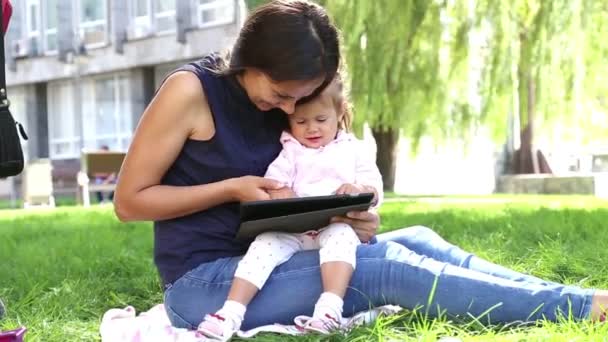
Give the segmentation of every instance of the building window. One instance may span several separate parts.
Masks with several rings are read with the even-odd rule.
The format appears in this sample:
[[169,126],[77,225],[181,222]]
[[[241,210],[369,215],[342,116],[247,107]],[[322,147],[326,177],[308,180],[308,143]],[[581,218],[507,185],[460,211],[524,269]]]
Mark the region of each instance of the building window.
[[200,27],[204,27],[229,23],[233,22],[235,17],[235,0],[197,0],[199,1],[197,13],[198,21]]
[[107,43],[107,0],[77,0],[77,15],[79,26],[79,32],[82,43],[89,48],[93,48],[103,46]]
[[130,33],[130,37],[135,38],[147,37],[153,33],[162,34],[175,32],[176,28],[176,0],[131,0],[129,3],[129,10],[131,23]]
[[131,21],[129,34],[131,38],[138,38],[148,36],[152,31],[152,9],[150,0],[130,0],[129,5],[130,21]]
[[57,0],[45,0],[43,3],[44,7],[43,11],[44,15],[43,17],[44,25],[44,48],[45,52],[49,53],[53,53],[57,52],[57,25],[58,19],[57,4]]
[[41,26],[40,19],[40,0],[26,0],[25,4],[26,6],[26,37],[26,44],[28,49],[32,55],[38,55],[40,51]]
[[74,87],[72,83],[68,81],[48,83],[48,114],[49,136],[49,155],[53,159],[77,158],[80,154],[80,130],[75,113],[74,91]]
[[98,149],[103,146],[107,146],[112,150],[121,150],[126,151],[130,143],[132,134],[132,120],[131,107],[129,93],[129,80],[128,76],[124,74],[93,78],[84,88],[83,98],[92,99],[83,103],[84,131],[84,147],[87,149]]
[[[92,78],[85,78],[77,83],[66,81],[50,83],[48,90],[49,140],[50,158],[55,159],[77,158],[80,156],[81,146],[87,149],[98,149],[102,146],[107,146],[112,150],[121,150],[126,151],[131,141],[133,127],[128,74],[117,74]],[[82,92],[80,110],[74,96],[78,90]],[[78,115],[82,115],[82,120],[79,120]],[[81,136],[85,138],[81,144]]]
[[26,55],[37,56],[44,52],[48,54],[54,54],[57,50],[57,0],[25,0],[23,3],[25,7],[18,8],[25,12],[25,30],[23,38],[15,44],[19,46],[19,52],[16,54],[20,57]]
[[161,34],[163,33],[174,32],[176,28],[176,0],[153,0],[155,10],[154,15],[155,31]]

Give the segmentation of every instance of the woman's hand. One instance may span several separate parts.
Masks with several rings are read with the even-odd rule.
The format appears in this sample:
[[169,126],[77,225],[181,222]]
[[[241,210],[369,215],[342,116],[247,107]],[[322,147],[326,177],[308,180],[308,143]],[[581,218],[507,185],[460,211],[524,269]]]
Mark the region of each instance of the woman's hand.
[[275,190],[268,190],[269,196],[270,194],[270,199],[283,199],[296,198],[297,196],[293,190],[289,187],[286,186],[281,189]]
[[380,224],[380,218],[376,211],[355,211],[347,213],[346,217],[341,216],[332,218],[332,222],[342,222],[347,224],[352,227],[359,238],[361,242],[366,243],[370,241],[376,234]]
[[232,195],[233,200],[239,202],[267,200],[271,199],[269,191],[272,191],[282,189],[284,185],[274,180],[255,176],[243,176],[243,177],[228,179],[227,181],[229,185],[229,191]]

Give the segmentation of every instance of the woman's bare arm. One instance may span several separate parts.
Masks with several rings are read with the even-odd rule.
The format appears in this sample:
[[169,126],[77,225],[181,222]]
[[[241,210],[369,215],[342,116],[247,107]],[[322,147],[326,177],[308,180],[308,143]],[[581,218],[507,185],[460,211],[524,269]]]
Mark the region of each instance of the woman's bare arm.
[[121,221],[146,220],[162,220],[186,215],[228,202],[246,199],[264,199],[269,195],[262,189],[277,186],[259,177],[246,177],[230,179],[214,183],[192,186],[176,186],[160,185],[161,179],[177,157],[187,139],[191,137],[202,140],[213,137],[215,130],[208,103],[199,80],[194,74],[187,72],[177,72],[168,78],[144,113],[134,134],[132,142],[120,172],[114,201],[116,214]]

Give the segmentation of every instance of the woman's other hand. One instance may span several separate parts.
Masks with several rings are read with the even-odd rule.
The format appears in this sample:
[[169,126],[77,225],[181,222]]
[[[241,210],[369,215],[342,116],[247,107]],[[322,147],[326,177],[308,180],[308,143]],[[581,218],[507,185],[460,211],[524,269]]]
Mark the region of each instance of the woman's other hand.
[[270,199],[286,199],[298,197],[293,190],[289,187],[286,186],[282,188],[277,190],[268,190],[268,191],[270,195]]
[[370,241],[377,233],[380,223],[380,218],[377,212],[371,210],[369,211],[356,211],[350,212],[345,216],[340,216],[332,218],[332,222],[342,222],[351,226],[355,231],[361,242],[366,243]]
[[242,177],[234,178],[227,180],[229,187],[228,191],[231,193],[234,201],[241,202],[267,200],[271,199],[269,192],[278,190],[284,188],[284,185],[274,180],[255,176],[244,176]]

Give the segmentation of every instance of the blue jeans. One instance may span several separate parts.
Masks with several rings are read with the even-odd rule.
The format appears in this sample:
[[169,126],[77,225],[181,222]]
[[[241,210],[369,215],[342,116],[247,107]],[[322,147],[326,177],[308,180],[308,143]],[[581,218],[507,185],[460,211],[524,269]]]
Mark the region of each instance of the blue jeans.
[[[357,251],[357,266],[344,299],[344,316],[347,317],[369,308],[386,304],[394,304],[410,309],[416,308],[430,316],[445,314],[451,317],[475,317],[485,323],[503,323],[544,319],[555,321],[560,315],[570,315],[576,319],[589,318],[593,290],[562,285],[519,273],[481,259],[447,242],[429,228],[416,226],[378,235],[376,244],[360,245]],[[323,291],[321,282],[318,250],[299,252],[274,270],[263,288],[248,306],[242,328],[249,329],[262,325],[274,323],[292,324],[295,316],[312,314],[316,300]],[[182,328],[194,329],[202,320],[205,314],[212,313],[219,309],[226,299],[240,257],[221,259],[201,265],[183,276],[171,285],[165,292],[165,306],[172,325]]]

